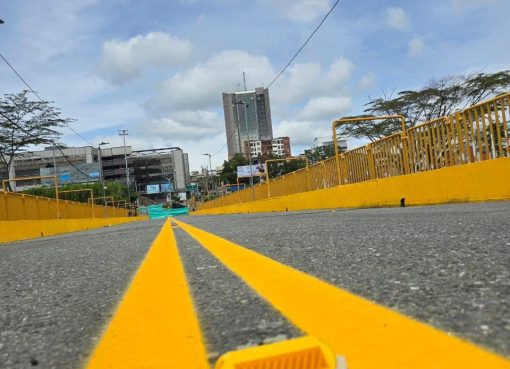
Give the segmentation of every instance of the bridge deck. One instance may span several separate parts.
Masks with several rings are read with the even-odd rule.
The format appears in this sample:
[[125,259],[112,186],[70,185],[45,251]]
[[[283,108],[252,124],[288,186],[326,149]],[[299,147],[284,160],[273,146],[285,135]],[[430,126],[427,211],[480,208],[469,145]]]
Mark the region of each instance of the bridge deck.
[[[507,235],[510,224],[510,202],[488,203],[402,208],[188,217],[178,219],[347,291],[474,343],[502,356],[510,357],[510,240]],[[135,223],[96,230],[4,245],[0,246],[0,367],[23,368],[36,364],[41,368],[78,368],[85,365],[136,271],[161,228],[163,221]],[[221,353],[238,348],[302,335],[302,328],[289,321],[289,314],[283,314],[246,283],[206,250],[182,227],[173,227],[206,346],[209,362],[213,364]],[[359,321],[360,330],[369,330]]]

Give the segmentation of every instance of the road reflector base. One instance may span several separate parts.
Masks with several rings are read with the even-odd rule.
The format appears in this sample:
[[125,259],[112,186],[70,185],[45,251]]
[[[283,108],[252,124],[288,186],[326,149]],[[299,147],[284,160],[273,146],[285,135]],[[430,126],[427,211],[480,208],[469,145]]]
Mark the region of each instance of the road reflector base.
[[215,366],[215,369],[264,369],[268,368],[275,369],[336,369],[336,358],[331,349],[312,336],[309,336],[299,338],[271,344],[244,349],[227,353],[221,356]]

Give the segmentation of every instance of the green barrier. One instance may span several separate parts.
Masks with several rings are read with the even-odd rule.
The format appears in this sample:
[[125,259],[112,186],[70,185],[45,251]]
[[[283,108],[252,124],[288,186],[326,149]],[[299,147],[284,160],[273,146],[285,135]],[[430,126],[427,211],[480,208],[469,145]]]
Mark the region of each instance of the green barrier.
[[190,212],[188,207],[178,208],[165,208],[161,205],[152,205],[145,207],[140,207],[139,210],[140,214],[144,214],[148,215],[150,219],[158,219],[176,216],[182,215],[186,215]]

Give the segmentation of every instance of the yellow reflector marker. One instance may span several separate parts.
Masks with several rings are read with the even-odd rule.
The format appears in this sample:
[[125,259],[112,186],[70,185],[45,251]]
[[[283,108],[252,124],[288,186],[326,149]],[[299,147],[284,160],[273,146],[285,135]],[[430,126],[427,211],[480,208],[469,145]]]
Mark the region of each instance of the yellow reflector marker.
[[209,368],[198,322],[193,307],[183,268],[181,264],[175,239],[169,221],[166,221],[138,270],[109,325],[88,364],[87,369],[130,369],[138,368],[185,369],[204,369]]
[[310,335],[315,336],[345,358],[350,369],[473,369],[488,368],[495,369],[510,368],[510,362],[479,347],[360,297],[224,239],[189,225],[172,219],[230,269],[239,276],[299,328]]
[[215,365],[215,369],[265,369],[269,368],[276,369],[336,369],[336,361],[335,354],[326,346],[315,338],[309,336],[285,341],[266,345],[253,347],[224,354]]

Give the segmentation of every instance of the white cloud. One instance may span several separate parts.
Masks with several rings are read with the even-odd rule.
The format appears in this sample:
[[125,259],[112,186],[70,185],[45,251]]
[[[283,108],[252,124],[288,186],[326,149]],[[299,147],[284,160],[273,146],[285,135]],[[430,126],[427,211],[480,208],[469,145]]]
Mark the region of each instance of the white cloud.
[[320,141],[327,141],[327,138],[331,136],[331,128],[328,122],[320,123],[316,123],[304,120],[295,120],[297,121],[284,120],[274,128],[275,137],[288,136],[290,137],[292,147],[299,146],[304,146],[311,147],[315,138],[318,137],[326,138]]
[[299,117],[304,120],[320,120],[337,118],[344,114],[352,108],[352,99],[349,97],[319,97],[310,99],[302,111],[300,112]]
[[179,65],[188,59],[191,53],[191,43],[161,32],[152,32],[145,35],[138,35],[126,41],[110,40],[103,43],[102,56],[97,68],[97,73],[106,80],[114,84],[121,84],[140,76],[144,68],[152,66],[160,67],[165,66]]
[[271,93],[271,100],[278,104],[295,104],[300,103],[307,99],[317,96],[334,95],[339,95],[345,88],[345,84],[351,77],[354,65],[351,61],[345,58],[339,58],[332,63],[326,71],[319,62],[313,62],[297,64],[289,68],[287,74],[284,75],[279,82],[280,86]]
[[313,21],[319,17],[325,15],[329,11],[330,7],[329,0],[295,0],[288,2],[288,4],[284,12],[285,16],[290,19],[296,21],[304,22],[308,22]]
[[416,36],[409,42],[408,47],[408,55],[413,58],[420,56],[424,51],[426,45],[423,39],[417,36]]
[[212,111],[197,110],[195,111],[179,111],[168,116],[160,118],[155,118],[148,121],[137,127],[137,134],[140,136],[151,137],[155,137],[166,140],[196,140],[206,138],[220,133],[224,131],[224,123],[222,118],[216,112]]
[[370,89],[375,85],[376,81],[376,76],[372,73],[368,73],[364,74],[359,81],[357,85],[359,91],[365,91]]
[[171,110],[175,108],[186,109],[204,109],[214,106],[221,106],[221,92],[233,91],[242,79],[242,71],[246,72],[248,81],[254,81],[258,85],[262,81],[267,81],[275,74],[267,57],[250,54],[246,52],[237,50],[226,50],[214,56],[209,60],[183,72],[178,73],[163,83],[158,95],[147,104],[152,111],[160,111]]
[[401,8],[397,7],[387,8],[385,12],[386,24],[390,27],[402,31],[409,29],[410,23],[409,17],[405,11]]

